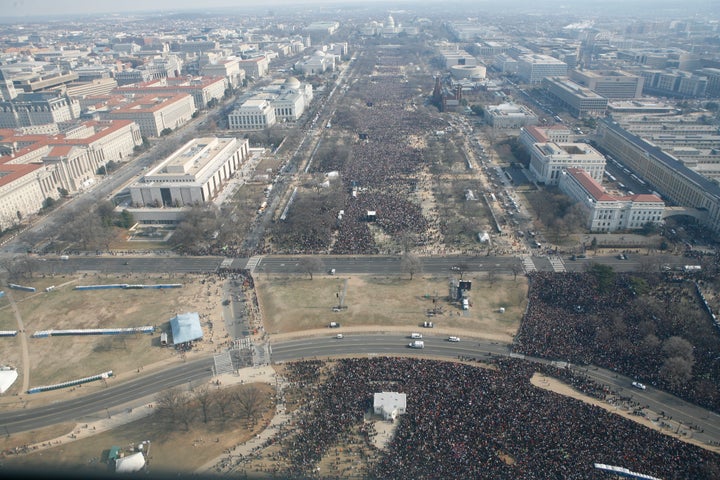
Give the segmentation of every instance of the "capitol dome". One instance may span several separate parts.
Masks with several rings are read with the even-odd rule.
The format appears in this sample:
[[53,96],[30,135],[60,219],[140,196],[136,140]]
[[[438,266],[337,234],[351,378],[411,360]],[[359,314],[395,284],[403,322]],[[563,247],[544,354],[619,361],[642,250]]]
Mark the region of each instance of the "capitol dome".
[[301,85],[301,83],[296,77],[292,76],[288,77],[284,83],[287,88],[299,88]]

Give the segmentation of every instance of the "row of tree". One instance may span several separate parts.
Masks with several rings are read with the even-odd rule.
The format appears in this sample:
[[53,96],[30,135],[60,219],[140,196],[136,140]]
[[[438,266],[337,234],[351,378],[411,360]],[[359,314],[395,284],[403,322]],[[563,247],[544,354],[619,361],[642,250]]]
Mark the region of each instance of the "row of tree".
[[270,400],[256,385],[250,384],[238,388],[214,389],[204,385],[191,391],[186,391],[176,388],[163,391],[156,397],[155,410],[155,415],[167,429],[171,430],[179,426],[187,432],[193,424],[216,422],[221,423],[233,419],[246,420],[251,427],[256,424],[270,404]]

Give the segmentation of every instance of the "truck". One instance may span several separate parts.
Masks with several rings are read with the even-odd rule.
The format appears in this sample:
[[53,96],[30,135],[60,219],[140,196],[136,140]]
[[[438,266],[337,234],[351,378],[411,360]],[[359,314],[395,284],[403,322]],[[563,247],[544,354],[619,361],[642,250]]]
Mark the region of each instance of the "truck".
[[414,341],[409,343],[408,346],[409,348],[422,349],[424,348],[424,341],[420,340],[416,340]]
[[687,273],[693,272],[697,272],[701,271],[702,267],[699,265],[685,265],[683,268],[683,270]]
[[410,338],[415,339],[422,339],[422,334],[414,332],[410,334]]

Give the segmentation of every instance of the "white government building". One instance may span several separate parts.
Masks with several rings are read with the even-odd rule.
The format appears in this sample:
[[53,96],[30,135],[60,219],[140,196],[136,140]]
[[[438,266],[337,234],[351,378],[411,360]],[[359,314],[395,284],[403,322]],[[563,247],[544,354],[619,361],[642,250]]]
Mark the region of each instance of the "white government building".
[[591,232],[612,232],[620,230],[634,230],[643,228],[646,224],[651,223],[657,225],[662,222],[665,206],[663,201],[654,194],[637,194],[617,197],[607,193],[605,189],[582,169],[571,167],[563,170],[559,182],[559,187],[561,191],[586,207],[589,211],[587,226]]
[[566,143],[562,144],[551,142],[544,143],[534,143],[530,149],[531,156],[529,169],[538,182],[548,185],[557,185],[563,169],[571,167],[583,168],[596,182],[602,182],[606,161],[603,155],[588,144],[582,143]]
[[249,156],[249,144],[247,139],[208,137],[192,139],[137,181],[130,186],[131,199],[133,208],[127,209],[142,223],[176,223],[182,214],[182,207],[209,202],[219,194],[223,187]]
[[228,125],[231,130],[259,130],[270,127],[278,123],[294,123],[301,117],[313,98],[313,89],[309,83],[304,84],[294,77],[290,77],[283,81],[276,81],[267,86],[262,88],[262,92],[245,101],[228,115]]

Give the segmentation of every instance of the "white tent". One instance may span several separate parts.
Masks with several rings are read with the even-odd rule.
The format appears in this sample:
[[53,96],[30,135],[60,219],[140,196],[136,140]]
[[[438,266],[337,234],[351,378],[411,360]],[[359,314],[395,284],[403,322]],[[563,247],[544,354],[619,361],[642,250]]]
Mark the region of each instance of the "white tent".
[[142,452],[137,452],[132,454],[125,457],[115,459],[115,469],[116,473],[133,473],[141,470],[145,465],[145,460],[144,456]]
[[13,368],[4,366],[0,368],[0,394],[2,394],[6,391],[11,387],[18,377],[17,370]]

